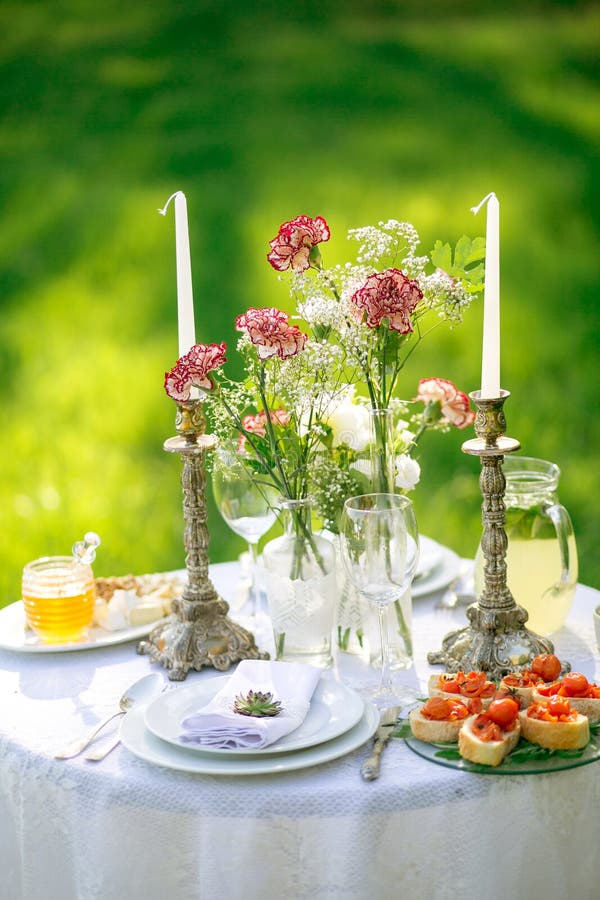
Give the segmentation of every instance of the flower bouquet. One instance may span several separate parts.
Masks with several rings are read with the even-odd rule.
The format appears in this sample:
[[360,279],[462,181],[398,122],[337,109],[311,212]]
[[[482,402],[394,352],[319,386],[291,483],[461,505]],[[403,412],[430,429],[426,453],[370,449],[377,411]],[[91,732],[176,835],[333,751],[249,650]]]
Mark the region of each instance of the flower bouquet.
[[[325,269],[319,246],[331,236],[325,219],[300,216],[282,225],[272,242],[267,261],[278,271],[291,273],[290,289],[295,305],[294,322],[288,313],[275,308],[250,308],[236,319],[236,328],[242,334],[238,344],[246,372],[241,380],[231,380],[224,372],[226,344],[196,345],[165,376],[165,390],[174,400],[188,400],[194,387],[202,391],[210,424],[220,440],[252,473],[257,484],[277,489],[288,523],[282,546],[270,541],[264,552],[266,569],[277,570],[278,579],[272,595],[285,596],[287,621],[299,618],[299,588],[308,621],[332,594],[333,551],[329,543],[313,532],[309,503],[313,500],[323,525],[336,535],[345,498],[370,491],[410,490],[420,478],[414,450],[425,431],[464,427],[473,420],[467,397],[450,382],[439,378],[421,379],[412,399],[399,398],[399,375],[421,340],[442,324],[456,325],[482,282],[483,239],[461,238],[454,251],[438,242],[429,256],[417,256],[418,236],[411,225],[391,220],[374,228],[352,229],[348,236],[359,244],[356,262]],[[289,633],[274,622],[278,656],[290,651]],[[410,628],[400,614],[405,639]]]

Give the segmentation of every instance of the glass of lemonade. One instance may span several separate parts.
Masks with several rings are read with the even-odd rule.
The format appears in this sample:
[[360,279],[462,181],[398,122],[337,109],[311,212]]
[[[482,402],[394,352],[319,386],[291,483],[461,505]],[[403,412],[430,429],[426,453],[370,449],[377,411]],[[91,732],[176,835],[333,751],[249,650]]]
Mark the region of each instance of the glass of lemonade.
[[[558,630],[564,623],[572,603],[578,576],[578,564],[576,544],[571,520],[567,511],[558,501],[557,492],[560,470],[555,464],[544,460],[527,457],[511,456],[504,460],[505,490],[507,549],[507,583],[517,603],[529,612],[527,627],[536,632],[546,634]],[[475,567],[475,589],[478,597],[484,587],[482,546],[477,551]]]
[[95,584],[91,566],[77,560],[72,556],[54,556],[40,558],[29,563],[24,567],[22,581],[22,597],[27,623],[44,643],[63,643],[81,640],[85,636],[93,618],[95,602]]

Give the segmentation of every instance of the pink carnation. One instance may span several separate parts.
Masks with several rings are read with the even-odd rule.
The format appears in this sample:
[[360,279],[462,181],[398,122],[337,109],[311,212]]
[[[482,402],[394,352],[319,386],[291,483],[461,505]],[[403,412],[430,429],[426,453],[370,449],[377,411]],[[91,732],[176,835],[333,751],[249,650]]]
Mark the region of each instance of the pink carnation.
[[390,268],[383,272],[370,275],[363,286],[352,295],[350,301],[356,308],[358,317],[362,319],[364,313],[366,324],[373,329],[379,327],[384,319],[389,320],[389,328],[402,334],[408,333],[413,331],[410,315],[423,296],[416,280],[410,279],[396,268]]
[[330,234],[329,227],[325,219],[319,216],[314,218],[304,215],[299,215],[291,221],[282,224],[276,237],[270,241],[271,252],[266,256],[269,262],[277,271],[284,271],[291,267],[295,272],[302,272],[310,267],[310,255],[311,249],[320,243],[329,240]]
[[[266,427],[267,417],[265,411],[260,411],[259,413],[245,416],[242,421],[242,426],[245,431],[262,437],[266,436]],[[269,418],[273,424],[285,426],[290,422],[290,414],[282,408],[269,412]],[[239,437],[238,452],[242,452],[245,450],[246,438],[244,434]]]
[[470,408],[469,397],[457,388],[452,381],[438,378],[420,379],[417,399],[425,404],[439,402],[443,418],[459,429],[463,429],[473,423],[475,418],[475,412]]
[[191,387],[195,386],[208,390],[213,389],[213,381],[208,377],[208,372],[215,370],[226,362],[226,343],[208,345],[196,344],[185,355],[180,358],[170,372],[165,373],[164,385],[168,396],[177,401],[182,402],[190,399]]
[[236,318],[236,329],[240,331],[246,331],[252,342],[257,346],[260,359],[266,359],[276,354],[282,359],[294,356],[305,347],[307,336],[298,327],[289,324],[287,314],[275,308],[250,308],[246,313]]

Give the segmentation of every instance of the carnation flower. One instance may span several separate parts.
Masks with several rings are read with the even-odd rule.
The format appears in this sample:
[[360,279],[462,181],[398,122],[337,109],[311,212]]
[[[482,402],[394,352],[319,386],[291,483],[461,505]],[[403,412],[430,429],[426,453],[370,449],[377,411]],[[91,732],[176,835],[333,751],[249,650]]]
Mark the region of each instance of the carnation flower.
[[470,407],[469,398],[465,393],[457,389],[453,382],[439,378],[420,379],[416,399],[424,403],[425,405],[439,403],[441,413],[444,419],[456,427],[462,429],[472,424],[475,418],[475,413]]
[[261,360],[267,359],[277,354],[282,359],[294,356],[305,347],[307,336],[296,326],[289,324],[288,317],[286,313],[275,308],[249,308],[246,313],[237,317],[235,324],[237,330],[246,332],[252,343],[258,347],[258,355]]
[[311,259],[316,256],[310,252],[320,243],[329,240],[330,234],[329,227],[325,219],[320,216],[314,218],[304,215],[300,215],[292,220],[282,224],[276,237],[270,241],[271,252],[266,256],[269,262],[277,271],[284,271],[291,267],[294,272],[301,272],[311,267]]
[[[244,431],[262,437],[266,436],[267,413],[262,409],[259,413],[244,416],[242,420],[242,427]],[[290,423],[290,414],[282,408],[269,411],[269,419],[273,424],[285,426]],[[246,448],[246,435],[240,434],[238,445],[238,452],[244,452]]]
[[208,376],[209,372],[215,370],[226,362],[226,343],[208,345],[196,344],[185,355],[180,358],[170,372],[165,373],[164,385],[168,396],[177,401],[182,402],[189,400],[191,395],[191,387],[195,386],[207,390],[212,390],[213,382]]
[[360,318],[365,315],[366,324],[371,328],[378,328],[384,319],[388,320],[390,329],[405,335],[413,330],[410,316],[423,296],[416,280],[410,279],[399,269],[391,268],[381,272],[370,275],[363,286],[351,296],[350,303],[355,306]]

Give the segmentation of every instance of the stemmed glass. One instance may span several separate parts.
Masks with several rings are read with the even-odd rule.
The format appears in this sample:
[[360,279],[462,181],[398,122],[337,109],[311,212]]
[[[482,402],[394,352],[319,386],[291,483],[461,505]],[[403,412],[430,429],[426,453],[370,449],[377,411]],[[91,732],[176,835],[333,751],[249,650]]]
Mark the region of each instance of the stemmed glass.
[[240,461],[232,453],[220,451],[215,462],[212,478],[214,498],[220,513],[227,524],[235,533],[246,540],[250,558],[250,571],[249,610],[250,616],[256,619],[260,606],[259,598],[260,590],[258,583],[258,541],[274,524],[276,517],[275,503],[278,495],[272,487],[259,483]]
[[376,607],[378,613],[381,648],[381,673],[379,687],[369,695],[379,708],[405,704],[415,699],[415,693],[407,688],[398,688],[393,685],[390,667],[386,607],[399,599],[410,586],[417,567],[419,552],[418,530],[412,504],[407,496],[383,493],[375,493],[349,498],[344,505],[341,534],[342,557],[350,579],[363,597]]

